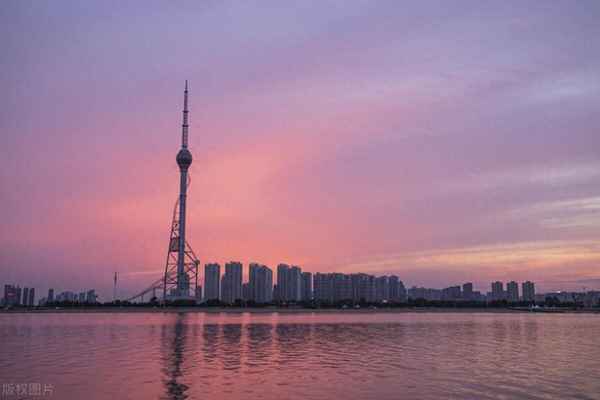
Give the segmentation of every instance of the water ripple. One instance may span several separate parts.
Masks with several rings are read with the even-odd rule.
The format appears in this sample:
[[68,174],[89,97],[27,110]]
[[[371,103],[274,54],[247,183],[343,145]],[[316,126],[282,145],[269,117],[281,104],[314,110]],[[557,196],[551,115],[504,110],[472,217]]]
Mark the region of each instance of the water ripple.
[[600,315],[567,315],[434,313],[368,314],[243,314],[150,314],[0,315],[0,383],[38,382],[53,385],[58,399],[184,399],[209,398],[232,399],[325,399],[336,398],[359,399],[556,399],[561,398],[600,399],[600,350],[596,343],[600,333]]

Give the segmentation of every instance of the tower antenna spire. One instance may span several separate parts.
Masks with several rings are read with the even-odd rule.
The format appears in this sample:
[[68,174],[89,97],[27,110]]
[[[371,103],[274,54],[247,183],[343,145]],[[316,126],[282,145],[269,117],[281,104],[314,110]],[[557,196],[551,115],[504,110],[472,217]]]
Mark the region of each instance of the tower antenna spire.
[[185,81],[184,100],[183,118],[182,131],[182,148],[188,149],[188,82],[187,80]]

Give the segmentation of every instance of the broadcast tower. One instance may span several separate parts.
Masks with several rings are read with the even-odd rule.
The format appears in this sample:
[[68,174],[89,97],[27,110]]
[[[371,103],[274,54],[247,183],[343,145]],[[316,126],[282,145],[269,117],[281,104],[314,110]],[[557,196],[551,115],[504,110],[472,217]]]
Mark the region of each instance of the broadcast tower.
[[179,216],[178,236],[177,275],[177,297],[187,297],[189,294],[189,278],[185,270],[185,261],[186,241],[185,237],[186,229],[186,203],[188,179],[188,170],[192,162],[192,155],[188,148],[188,85],[186,79],[184,95],[184,104],[182,130],[182,146],[175,158],[180,170]]
[[144,295],[152,294],[151,301],[157,301],[156,290],[162,290],[163,296],[162,300],[163,304],[172,301],[199,301],[199,295],[201,291],[198,285],[198,271],[199,261],[186,239],[186,209],[187,191],[189,184],[189,176],[188,171],[192,161],[192,156],[188,148],[188,84],[186,80],[185,85],[181,148],[175,158],[180,170],[180,191],[173,210],[171,228],[166,260],[164,276],[145,289],[130,297],[125,301],[144,301]]

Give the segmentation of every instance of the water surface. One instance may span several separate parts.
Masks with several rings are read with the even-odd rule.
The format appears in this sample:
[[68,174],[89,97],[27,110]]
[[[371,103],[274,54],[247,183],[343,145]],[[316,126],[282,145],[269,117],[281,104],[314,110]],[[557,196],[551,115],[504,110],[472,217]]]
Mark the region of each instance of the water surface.
[[[351,399],[600,399],[600,315],[574,315],[467,313],[335,313],[269,314],[141,313],[101,314],[0,314],[0,384],[39,383],[48,390],[46,398],[69,399]],[[6,394],[3,398],[19,398]]]

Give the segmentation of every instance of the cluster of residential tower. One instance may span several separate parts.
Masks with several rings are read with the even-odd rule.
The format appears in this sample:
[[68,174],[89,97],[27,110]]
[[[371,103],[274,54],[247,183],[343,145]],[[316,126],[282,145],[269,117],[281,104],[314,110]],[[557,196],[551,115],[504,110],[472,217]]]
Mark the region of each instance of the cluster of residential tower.
[[35,296],[35,288],[30,288],[26,287],[22,288],[18,286],[7,284],[4,289],[4,297],[2,300],[3,305],[8,306],[22,305],[25,306],[34,306]]
[[221,265],[214,263],[205,265],[204,274],[204,292],[200,286],[196,291],[197,298],[205,302],[218,301],[232,305],[238,301],[250,301],[256,303],[292,303],[315,301],[327,303],[334,303],[348,300],[356,302],[401,302],[406,300],[407,292],[401,280],[396,276],[376,276],[360,273],[354,274],[332,273],[319,273],[303,272],[299,266],[283,264],[277,265],[277,281],[273,282],[273,271],[267,266],[255,263],[249,264],[248,283],[242,283],[243,270],[241,262],[230,262],[225,264],[225,271],[221,277]]
[[[18,285],[6,284],[4,288],[4,296],[1,300],[1,306],[20,306],[31,307],[35,306],[35,288],[22,288]],[[39,300],[38,305],[45,305],[49,303],[62,302],[83,303],[92,304],[97,303],[97,296],[94,289],[77,293],[69,291],[65,291],[55,295],[53,288],[49,288],[47,297],[44,297]]]
[[346,274],[342,273],[319,273],[303,272],[299,266],[284,264],[277,265],[276,281],[273,280],[273,271],[265,265],[254,263],[249,264],[248,282],[243,283],[243,267],[241,262],[230,262],[225,264],[224,272],[221,276],[221,266],[217,263],[206,264],[204,270],[204,287],[198,287],[196,291],[197,300],[205,302],[219,302],[231,304],[241,301],[250,301],[256,303],[296,303],[313,301],[323,303],[355,302],[380,303],[400,303],[412,299],[451,301],[496,301],[505,300],[511,302],[525,301],[532,303],[535,299],[535,287],[533,281],[522,282],[522,296],[519,295],[519,285],[513,281],[508,283],[505,292],[503,282],[492,282],[491,291],[485,294],[473,290],[473,283],[467,283],[442,289],[421,288],[415,287],[407,289],[398,276],[375,276],[363,273]]
[[[362,273],[319,273],[303,272],[299,266],[283,264],[277,265],[275,282],[273,271],[267,266],[256,263],[249,264],[248,281],[244,282],[243,265],[239,262],[227,262],[222,275],[220,265],[216,263],[206,264],[204,268],[204,285],[196,288],[196,303],[232,304],[245,303],[263,304],[302,303],[314,302],[322,304],[357,303],[404,303],[408,301],[495,302],[515,303],[520,302],[543,304],[556,303],[580,303],[590,307],[600,306],[600,291],[535,293],[535,283],[528,281],[519,284],[513,280],[505,284],[499,281],[491,282],[491,291],[484,294],[473,289],[473,284],[469,282],[460,285],[439,289],[412,286],[408,290],[397,275],[378,276]],[[48,304],[63,303],[93,304],[98,303],[98,297],[94,289],[80,292],[64,291],[55,295],[54,289],[49,289],[47,296],[39,300],[38,305],[43,306]],[[31,307],[35,305],[35,289],[6,284],[4,290],[4,296],[1,300],[1,306],[22,306]]]

